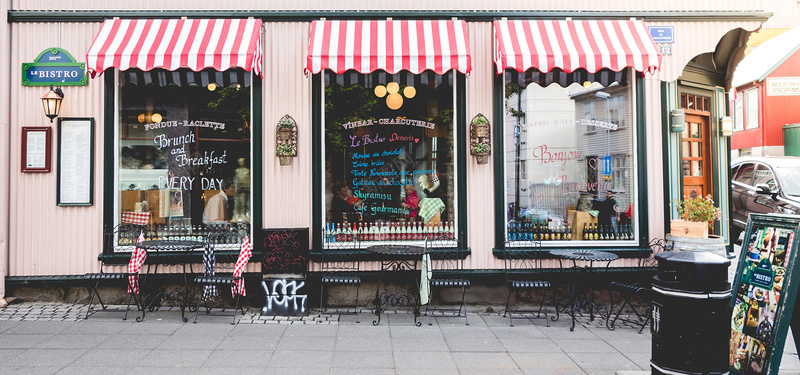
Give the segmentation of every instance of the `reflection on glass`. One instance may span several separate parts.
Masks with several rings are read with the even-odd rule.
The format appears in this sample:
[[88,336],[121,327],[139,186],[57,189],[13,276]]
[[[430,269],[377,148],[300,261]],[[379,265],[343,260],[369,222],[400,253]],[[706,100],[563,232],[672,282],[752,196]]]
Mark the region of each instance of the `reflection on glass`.
[[687,141],[683,141],[682,143],[683,157],[687,157],[691,156],[690,149],[690,143],[692,142]]
[[692,151],[691,156],[694,157],[703,157],[702,152],[702,143],[698,142],[692,142]]
[[338,75],[326,71],[325,84],[325,228],[326,240],[352,240],[351,232],[358,232],[363,247],[372,241],[414,241],[441,235],[455,238],[455,185],[453,155],[454,142],[453,125],[453,73],[439,75],[429,72],[415,75],[405,72],[395,75],[375,74],[365,75],[353,72]]
[[[119,222],[149,225],[155,238],[203,240],[210,227],[233,226],[249,233],[250,211],[250,83],[240,69],[233,69],[221,74],[209,69],[197,73],[182,69],[169,73],[168,77],[182,77],[169,85],[146,84],[129,79],[138,75],[161,74],[166,71],[141,72],[135,73],[128,71],[121,73],[118,166],[119,203],[116,208]],[[210,92],[203,85],[188,83],[195,78],[205,81],[220,79],[224,76],[227,82],[215,82],[216,90]]]
[[691,137],[694,138],[701,138],[701,124],[697,123],[690,123],[691,131]]
[[[618,125],[631,122],[632,111],[612,110],[612,108],[630,108],[634,105],[632,87],[624,82],[615,82],[604,86],[597,82],[586,85],[575,83],[563,88],[558,84],[547,84],[540,75],[505,72],[505,120],[503,125],[504,147],[504,171],[506,191],[506,239],[510,241],[538,240],[551,242],[568,241],[628,240],[635,238],[635,177],[636,154],[633,147],[634,133],[632,128]],[[586,132],[593,128],[597,132]]]
[[703,176],[703,167],[702,169],[703,162],[701,161],[692,161],[692,176],[701,177]]
[[691,176],[690,163],[688,160],[684,160],[682,163],[683,176]]

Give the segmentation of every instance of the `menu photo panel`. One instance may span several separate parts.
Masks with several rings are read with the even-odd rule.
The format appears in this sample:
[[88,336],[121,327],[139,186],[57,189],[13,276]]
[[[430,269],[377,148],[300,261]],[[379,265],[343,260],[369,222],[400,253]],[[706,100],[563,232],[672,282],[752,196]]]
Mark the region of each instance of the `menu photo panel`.
[[800,274],[800,266],[796,261],[798,244],[797,235],[800,224],[800,216],[780,215],[752,214],[749,219],[741,249],[737,271],[734,277],[732,307],[730,320],[731,331],[729,365],[731,373],[745,375],[778,374],[781,357],[792,317]]

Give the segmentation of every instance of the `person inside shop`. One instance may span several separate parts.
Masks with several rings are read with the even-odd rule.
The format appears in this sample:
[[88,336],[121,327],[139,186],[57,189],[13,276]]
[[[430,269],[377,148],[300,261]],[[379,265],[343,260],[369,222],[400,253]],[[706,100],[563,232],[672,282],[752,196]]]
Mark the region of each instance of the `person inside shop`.
[[617,203],[613,196],[614,192],[610,190],[607,190],[605,200],[595,202],[595,206],[594,209],[599,211],[598,218],[598,225],[605,230],[611,229],[615,234],[617,231],[617,224],[620,218],[620,213],[616,210]]
[[222,191],[221,191],[210,198],[207,203],[203,212],[203,224],[222,223],[230,221],[229,201],[229,197],[233,197],[236,192],[233,182],[226,180],[222,186]]
[[331,216],[330,221],[334,223],[340,223],[345,221],[350,222],[358,221],[359,217],[359,213],[364,207],[364,201],[354,196],[352,191],[346,183],[339,183],[333,186],[333,195],[330,207]]
[[405,209],[408,210],[406,217],[409,221],[416,221],[418,215],[420,199],[414,185],[405,185],[405,195],[406,195],[402,204]]

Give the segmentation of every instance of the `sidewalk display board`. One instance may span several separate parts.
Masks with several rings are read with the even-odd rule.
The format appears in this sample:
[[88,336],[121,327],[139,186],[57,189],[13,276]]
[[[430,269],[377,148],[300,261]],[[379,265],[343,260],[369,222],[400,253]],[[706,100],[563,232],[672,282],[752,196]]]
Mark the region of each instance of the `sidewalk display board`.
[[800,277],[800,265],[796,262],[798,243],[797,235],[800,228],[800,216],[752,214],[747,225],[739,261],[733,283],[733,290],[729,366],[731,373],[745,375],[778,374],[781,357],[790,324]]

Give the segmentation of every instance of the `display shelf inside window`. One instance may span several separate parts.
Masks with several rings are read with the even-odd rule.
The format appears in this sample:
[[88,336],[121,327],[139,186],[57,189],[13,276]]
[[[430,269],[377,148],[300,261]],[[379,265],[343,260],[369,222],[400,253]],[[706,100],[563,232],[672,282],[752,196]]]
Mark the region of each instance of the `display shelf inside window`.
[[481,114],[477,114],[472,120],[470,124],[470,146],[471,154],[476,157],[477,164],[487,164],[491,154],[490,133],[491,135],[490,125],[488,119]]
[[287,114],[279,120],[276,126],[276,156],[278,156],[280,160],[280,165],[290,165],[293,157],[297,156],[297,125],[295,120]]

